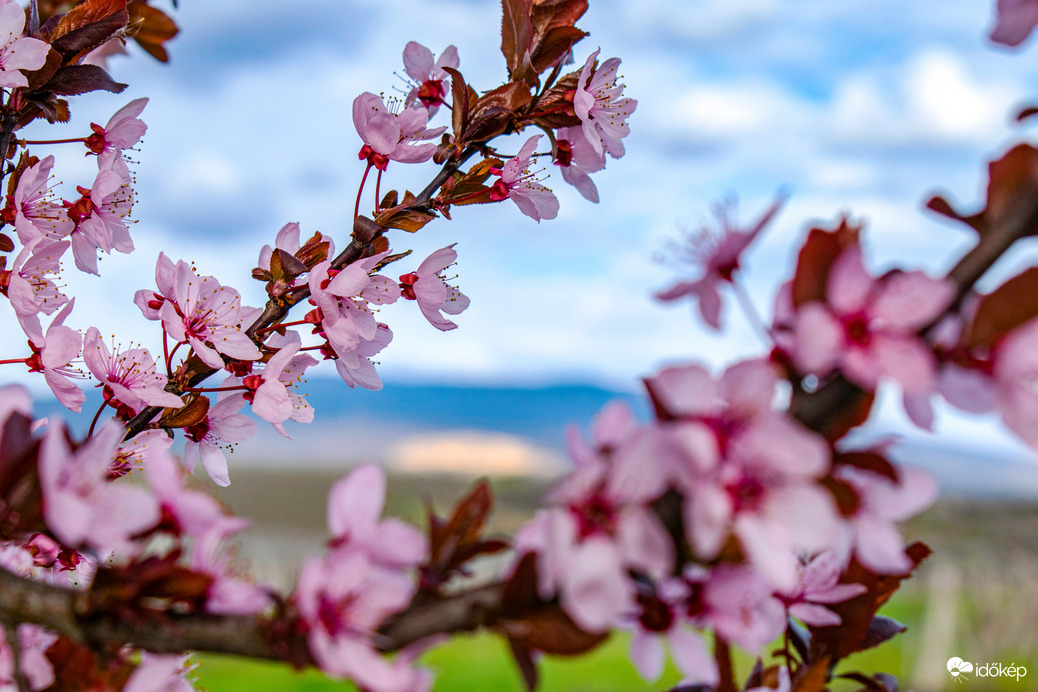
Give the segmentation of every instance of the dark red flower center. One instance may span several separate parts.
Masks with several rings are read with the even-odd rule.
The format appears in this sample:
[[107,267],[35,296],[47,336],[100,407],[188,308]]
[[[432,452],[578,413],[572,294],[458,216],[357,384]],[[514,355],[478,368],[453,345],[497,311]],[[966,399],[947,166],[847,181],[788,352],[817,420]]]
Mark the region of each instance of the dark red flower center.
[[426,80],[419,88],[417,95],[420,101],[427,107],[444,103],[445,89],[441,80]]
[[848,342],[857,346],[863,347],[867,347],[871,340],[871,333],[867,316],[862,311],[849,316],[845,316],[842,320],[843,325]]
[[567,167],[571,165],[573,152],[571,143],[567,140],[558,140],[556,147],[556,151],[555,164],[560,166]]
[[84,219],[90,217],[95,207],[91,199],[91,190],[77,185],[77,190],[82,196],[75,202],[64,201],[63,204],[67,209],[67,213],[70,219],[74,221],[77,225]]
[[373,148],[366,144],[360,149],[358,156],[359,160],[367,160],[370,165],[381,171],[385,171],[388,165],[389,160],[388,156],[379,153],[372,149]]
[[416,300],[416,295],[413,287],[419,278],[416,272],[412,272],[399,277],[400,282],[399,286],[401,290],[401,294],[405,299],[412,300]]
[[668,604],[654,595],[638,594],[637,601],[642,610],[639,616],[639,622],[646,631],[655,632],[666,632],[673,626],[674,616]]
[[736,513],[743,511],[750,511],[758,509],[763,499],[765,492],[765,486],[758,479],[751,477],[744,477],[734,482],[727,484],[725,488],[733,502],[733,508]]
[[570,509],[577,518],[579,538],[583,539],[598,534],[615,535],[616,530],[617,512],[613,503],[605,497],[601,490],[597,490],[580,505],[571,505]]
[[492,201],[502,201],[508,198],[509,194],[509,187],[502,179],[498,179],[490,189],[489,196]]
[[209,420],[207,416],[204,419],[192,425],[185,428],[184,432],[187,438],[195,442],[200,442],[205,438],[209,431]]

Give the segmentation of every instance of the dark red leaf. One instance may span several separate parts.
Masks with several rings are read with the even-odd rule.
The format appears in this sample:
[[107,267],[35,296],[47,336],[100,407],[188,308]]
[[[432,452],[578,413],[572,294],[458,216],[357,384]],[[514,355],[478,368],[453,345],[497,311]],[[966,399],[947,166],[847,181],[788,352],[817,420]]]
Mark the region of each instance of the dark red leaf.
[[968,348],[974,348],[981,345],[992,346],[1010,331],[1038,316],[1038,268],[1032,266],[1020,274],[1008,280],[991,293],[980,299],[973,322],[967,329],[963,339],[963,345]]
[[1016,119],[1019,122],[1038,114],[1038,107],[1032,106],[1023,109],[1017,114]]
[[81,56],[105,43],[126,27],[130,17],[124,7],[76,28],[53,40],[52,47],[63,59],[63,64],[75,63],[77,56]]
[[533,5],[532,0],[502,0],[502,40],[501,49],[510,73],[514,77],[528,52],[533,30],[531,17]]
[[548,30],[532,55],[531,62],[533,68],[538,74],[552,67],[563,57],[567,55],[573,46],[589,34],[572,26],[558,26]]
[[184,407],[172,411],[158,422],[162,428],[183,428],[198,424],[206,418],[210,405],[210,401],[208,397],[195,394],[189,394],[188,402]]
[[850,600],[829,606],[841,617],[841,625],[826,627],[812,627],[811,660],[817,662],[825,660],[834,662],[863,649],[876,613],[889,599],[898,588],[903,580],[910,577],[912,572],[932,551],[924,544],[917,541],[906,548],[906,553],[914,566],[907,575],[878,575],[869,571],[854,559],[840,580],[845,583],[859,583],[866,586],[866,592]]
[[824,300],[826,296],[826,288],[829,272],[832,265],[843,249],[858,242],[861,226],[850,224],[845,216],[836,230],[828,230],[817,228],[811,230],[799,253],[797,267],[792,286],[792,299],[795,308],[810,301]]
[[58,69],[53,76],[40,90],[62,96],[77,95],[102,90],[114,93],[121,93],[128,85],[116,82],[101,68],[95,65],[84,64],[66,66]]
[[899,622],[889,617],[877,615],[873,617],[859,650],[865,650],[879,645],[887,641],[897,635],[904,632],[907,628]]
[[[275,277],[279,278],[283,277],[289,281],[308,271],[308,266],[298,259],[293,255],[279,248],[275,248],[271,256],[271,270],[275,273]],[[275,262],[277,265],[277,271],[275,271]]]
[[134,39],[143,49],[160,62],[168,62],[169,57],[164,44],[176,36],[179,32],[177,25],[170,17],[160,10],[147,4],[142,0],[133,0],[127,5],[130,12],[130,24]]
[[989,163],[989,178],[986,207],[980,212],[969,216],[958,213],[943,197],[936,196],[927,203],[927,208],[971,226],[982,238],[996,228],[1009,228],[1013,238],[1019,238],[1031,235],[1038,235],[1038,149],[1026,144],[1019,144],[1009,151],[1000,159]]
[[50,33],[49,38],[52,43],[72,32],[102,20],[116,13],[127,11],[127,0],[84,0],[62,16]]
[[887,478],[896,483],[900,482],[896,467],[880,453],[873,451],[855,451],[857,452],[836,453],[833,458],[833,465],[848,465],[878,474]]

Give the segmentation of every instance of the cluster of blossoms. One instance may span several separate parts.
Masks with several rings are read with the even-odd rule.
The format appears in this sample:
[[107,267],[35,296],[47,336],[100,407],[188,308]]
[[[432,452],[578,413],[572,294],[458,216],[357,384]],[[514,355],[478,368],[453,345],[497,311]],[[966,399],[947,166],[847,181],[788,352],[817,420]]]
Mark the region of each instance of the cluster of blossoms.
[[[226,450],[255,432],[257,416],[287,437],[286,422],[310,423],[315,412],[295,386],[321,360],[332,360],[346,385],[375,390],[383,386],[373,360],[394,336],[379,311],[400,299],[412,302],[435,329],[448,331],[470,302],[446,273],[459,256],[451,244],[392,277],[385,271],[410,253],[392,253],[386,235],[393,228],[412,232],[455,206],[512,199],[522,212],[538,220],[554,218],[560,206],[532,162],[549,154],[586,198],[598,200],[589,175],[605,167],[605,154],[619,158],[634,100],[623,98],[614,59],[598,64],[596,51],[579,70],[559,77],[573,45],[586,34],[571,26],[584,11],[562,6],[549,10],[567,30],[563,41],[530,31],[524,50],[547,81],[510,63],[509,93],[482,100],[464,81],[453,45],[437,57],[414,41],[403,50],[409,91],[402,102],[364,93],[354,102],[353,117],[366,167],[358,190],[352,238],[336,255],[336,238],[317,232],[304,241],[298,224],[287,223],[260,255],[253,277],[264,282],[269,299],[265,308],[243,305],[240,291],[160,252],[156,262],[155,288],[138,290],[133,302],[161,330],[162,353],[111,343],[93,326],[81,332],[69,325],[76,300],[63,292],[62,260],[70,250],[77,270],[98,275],[100,253],[133,252],[130,215],[135,203],[134,178],[124,152],[137,146],[147,128],[141,117],[148,99],[135,99],[80,138],[34,141],[15,138],[13,132],[37,118],[66,121],[70,105],[61,95],[124,89],[104,72],[106,56],[119,52],[129,24],[140,30],[141,45],[163,60],[168,18],[142,0],[124,9],[89,0],[67,14],[34,4],[30,12],[9,0],[0,3],[0,26],[6,33],[0,82],[8,112],[2,135],[20,157],[11,167],[1,219],[14,233],[0,233],[0,260],[0,287],[28,339],[29,355],[3,360],[41,374],[60,403],[78,413],[88,399],[83,383],[95,384],[102,400],[85,438],[78,441],[61,421],[33,420],[29,395],[17,386],[0,390],[1,464],[20,464],[18,472],[0,474],[0,535],[4,569],[13,575],[80,591],[107,614],[135,623],[164,613],[288,617],[287,629],[306,641],[308,661],[378,692],[430,689],[432,676],[411,666],[412,651],[385,661],[377,633],[387,618],[407,608],[417,592],[415,576],[442,581],[461,565],[432,565],[428,540],[396,520],[379,521],[385,479],[375,467],[363,467],[333,489],[329,504],[330,550],[304,565],[287,615],[273,616],[273,593],[241,577],[222,545],[247,526],[186,480],[199,463],[216,485],[230,484]],[[52,664],[77,643],[29,623],[19,629],[20,646],[0,646],[0,671],[5,682],[24,675],[33,690],[63,684]],[[95,684],[137,690],[189,688],[184,657],[157,657],[120,647],[109,651]],[[29,147],[78,143],[97,159],[95,181],[67,194],[55,180],[56,156],[34,157]],[[434,158],[448,173],[419,196],[380,193],[390,162],[421,164]],[[542,136],[530,137],[513,158],[498,157],[489,141],[532,125],[558,132],[549,151],[535,152]],[[378,171],[372,219],[360,213],[369,170]],[[441,105],[451,110],[452,128],[429,125]],[[477,151],[484,158],[464,173],[460,166]],[[299,320],[285,318],[298,303],[309,307]],[[181,460],[171,453],[178,430],[184,445]],[[209,389],[202,382],[220,372],[223,376]],[[144,483],[125,481],[141,471]]]
[[[0,218],[18,240],[0,232],[0,287],[28,339],[29,355],[4,361],[41,373],[60,403],[78,412],[88,398],[75,380],[92,380],[100,390],[100,407],[82,441],[60,421],[34,420],[31,399],[21,387],[0,388],[0,576],[7,589],[51,587],[50,595],[77,595],[68,631],[43,629],[44,614],[5,631],[0,650],[0,684],[62,689],[60,660],[84,660],[77,685],[134,691],[191,689],[184,656],[152,656],[115,642],[95,653],[79,628],[108,619],[136,627],[183,617],[264,629],[260,653],[351,679],[369,692],[412,692],[432,689],[432,674],[414,665],[414,657],[439,634],[486,624],[505,635],[529,686],[536,685],[535,652],[578,654],[600,643],[610,629],[630,630],[633,664],[650,680],[661,676],[667,645],[687,684],[734,692],[729,644],[758,655],[785,633],[781,660],[754,672],[743,689],[822,691],[839,659],[898,633],[875,612],[926,554],[925,545],[905,545],[895,524],[925,509],[937,494],[930,476],[891,464],[883,449],[851,444],[846,434],[866,420],[876,391],[883,382],[899,385],[911,420],[932,427],[935,395],[970,412],[999,410],[1008,427],[1038,447],[1038,305],[1016,306],[1038,286],[1038,270],[1029,270],[985,296],[967,295],[972,285],[899,270],[873,277],[866,268],[857,227],[812,230],[793,278],[780,292],[770,327],[760,321],[771,354],[731,365],[717,376],[697,364],[668,367],[644,382],[655,419],[642,422],[623,404],[610,405],[596,419],[590,441],[571,430],[568,447],[574,466],[512,542],[481,538],[493,498],[480,484],[443,520],[430,513],[428,535],[395,519],[381,519],[387,479],[376,466],[363,465],[331,488],[328,506],[329,548],[303,564],[294,593],[284,599],[243,576],[224,545],[247,526],[187,479],[199,463],[216,485],[231,483],[225,450],[255,432],[257,416],[288,437],[287,422],[309,423],[315,412],[295,386],[324,359],[349,387],[381,388],[374,359],[394,338],[381,309],[404,298],[437,330],[449,331],[470,302],[446,273],[459,257],[454,244],[439,248],[409,271],[387,273],[410,255],[390,248],[390,231],[413,232],[460,206],[510,201],[536,222],[556,218],[560,205],[535,162],[547,156],[585,199],[599,201],[592,175],[622,155],[635,103],[618,80],[619,59],[590,54],[578,69],[563,73],[584,33],[573,25],[588,7],[583,0],[503,0],[507,83],[481,94],[466,83],[453,45],[438,55],[412,41],[403,52],[409,91],[397,102],[366,91],[354,100],[352,115],[364,163],[348,240],[286,224],[261,252],[253,274],[269,296],[264,307],[245,306],[240,291],[162,253],[157,257],[154,288],[138,290],[133,302],[162,335],[162,354],[106,343],[95,326],[82,333],[66,324],[76,303],[61,291],[61,259],[69,249],[79,270],[98,274],[98,251],[129,253],[134,180],[123,152],[140,142],[146,98],[134,100],[78,141],[97,159],[97,178],[65,200],[52,180],[56,157],[35,158],[27,147],[13,132],[37,118],[68,119],[67,94],[122,90],[99,66],[133,27],[163,57],[161,22],[143,0],[130,4],[87,0],[65,15],[34,2],[28,15],[12,0],[0,0],[0,29],[7,33],[0,63],[4,153],[17,152]],[[747,230],[722,206],[719,232],[704,231],[672,249],[696,274],[657,295],[662,301],[693,297],[706,324],[720,329],[724,290],[740,288],[741,256],[781,208],[779,199]],[[510,548],[514,559],[503,581],[467,592],[452,581],[476,557]],[[438,164],[430,186],[418,194],[381,191],[390,164]],[[992,167],[993,191],[1019,170],[1038,170],[1038,149],[1023,147]],[[961,217],[942,201],[931,205],[985,233],[1005,207],[1003,193],[997,211]],[[1029,2],[1000,3],[999,41],[1013,42],[1003,24],[1028,13]],[[516,155],[499,154],[495,138],[515,134]],[[371,169],[375,202],[361,213]],[[876,689],[890,689],[882,677],[860,676]],[[177,433],[185,445],[180,460],[171,453]],[[450,125],[430,125],[445,107]],[[701,633],[713,633],[714,653],[708,653]]]
[[[669,641],[676,663],[692,683],[717,684],[717,665],[693,631],[711,631],[757,655],[785,631],[789,616],[813,626],[840,625],[840,615],[824,606],[843,602],[867,591],[861,583],[840,583],[852,560],[874,574],[905,575],[913,566],[894,524],[926,508],[937,495],[932,478],[910,467],[886,475],[854,465],[854,454],[832,451],[826,440],[774,408],[780,371],[771,361],[755,360],[734,364],[717,379],[698,365],[668,368],[645,382],[658,419],[651,425],[639,424],[622,403],[603,410],[595,424],[590,445],[571,434],[570,453],[576,468],[550,496],[551,509],[542,510],[516,537],[516,551],[536,553],[541,597],[558,597],[563,608],[581,628],[595,632],[621,627],[633,628],[632,657],[641,672],[653,680],[663,671],[662,640]],[[668,496],[678,504],[682,534],[670,533],[659,508]],[[847,500],[830,489],[835,486],[854,495],[853,508],[840,507]]]

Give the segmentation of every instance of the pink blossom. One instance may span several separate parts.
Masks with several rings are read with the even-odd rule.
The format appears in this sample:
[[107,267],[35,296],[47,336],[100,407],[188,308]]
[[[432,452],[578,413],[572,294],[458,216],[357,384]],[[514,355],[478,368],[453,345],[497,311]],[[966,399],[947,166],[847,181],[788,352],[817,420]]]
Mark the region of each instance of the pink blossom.
[[20,241],[27,247],[35,245],[40,239],[59,240],[70,234],[74,228],[74,224],[68,217],[63,207],[56,199],[50,184],[51,173],[55,160],[53,155],[49,155],[23,171],[16,187],[14,195],[7,198],[7,205],[3,211],[3,220],[14,225]]
[[678,282],[668,289],[656,294],[657,300],[668,301],[679,299],[687,295],[696,298],[703,321],[715,329],[720,329],[722,303],[719,288],[725,283],[734,284],[734,275],[740,268],[742,254],[777,213],[786,199],[780,195],[751,228],[741,231],[734,221],[734,203],[730,200],[715,207],[718,228],[703,227],[695,233],[687,236],[684,244],[671,243],[668,249],[671,255],[680,262],[690,265],[699,278]]
[[119,423],[110,422],[73,452],[70,448],[63,425],[52,424],[43,438],[40,454],[39,471],[44,503],[44,518],[49,528],[62,543],[75,547],[84,545],[103,553],[112,550],[128,553],[134,548],[131,537],[155,525],[160,517],[158,502],[150,492],[128,484],[108,482],[108,471],[125,431]]
[[1038,381],[1038,320],[1032,320],[1010,332],[995,349],[993,370],[997,404],[1005,425],[1030,446],[1038,449],[1038,390],[1035,386]]
[[835,477],[852,485],[858,497],[858,506],[853,516],[849,518],[847,540],[858,560],[869,570],[878,574],[907,574],[914,565],[904,550],[904,544],[895,523],[908,519],[930,506],[937,497],[938,487],[931,475],[912,467],[899,467],[897,481],[869,471],[841,464],[834,472]]
[[522,213],[537,221],[555,219],[558,213],[559,203],[552,191],[538,182],[529,168],[537,143],[542,135],[534,135],[522,146],[516,156],[507,160],[500,169],[491,169],[492,173],[501,177],[490,187],[489,198],[494,201],[512,200],[519,208]]
[[[262,356],[252,339],[246,334],[242,323],[244,314],[239,293],[232,288],[223,286],[212,276],[198,276],[189,264],[181,261],[176,264],[176,271],[171,283],[172,295],[165,294],[159,312],[166,332],[178,342],[189,343],[200,359],[212,368],[223,368],[224,364],[220,354],[243,360],[257,360]],[[157,283],[162,271],[157,271]]]
[[[29,624],[21,624],[16,627],[20,647],[19,668],[27,679],[31,690],[36,691],[51,688],[55,680],[52,664],[46,655],[46,650],[58,639],[57,635],[37,625]],[[0,682],[4,689],[14,689],[6,684],[13,681],[15,671],[13,650],[6,638],[8,632],[0,630]]]
[[868,275],[864,267],[860,247],[856,245],[844,250],[833,264],[828,277],[826,302],[816,301],[800,306],[794,329],[796,340],[794,359],[803,372],[825,377],[836,367],[851,381],[869,391],[875,390],[879,377],[888,376],[899,382],[905,392],[911,394],[931,391],[935,381],[935,361],[932,351],[917,335],[917,331],[940,315],[954,297],[954,289],[950,281],[933,279],[918,271],[892,274],[878,280]]
[[134,247],[127,225],[134,201],[135,195],[128,180],[116,169],[115,159],[104,162],[107,167],[100,169],[91,189],[76,186],[81,196],[76,202],[64,201],[68,216],[76,225],[71,234],[72,249],[76,264],[81,271],[97,275],[97,249],[109,253],[114,249],[125,254],[132,252]]
[[404,47],[403,60],[406,72],[414,84],[404,100],[409,106],[419,102],[426,108],[431,116],[436,113],[440,104],[443,104],[448,87],[443,84],[449,80],[449,75],[443,68],[457,69],[460,65],[456,47],[450,44],[435,62],[431,50],[412,40]]
[[364,142],[358,157],[380,170],[385,170],[390,160],[406,163],[420,163],[430,159],[437,148],[435,144],[416,144],[437,137],[447,128],[426,129],[430,113],[423,107],[406,107],[397,112],[386,108],[381,97],[366,91],[355,99],[353,105],[353,120],[358,133]]
[[326,673],[351,679],[364,689],[374,692],[419,692],[430,689],[430,681],[427,675],[410,667],[407,657],[399,656],[391,663],[376,652],[372,637],[387,617],[404,609],[410,603],[415,587],[403,573],[375,568],[363,552],[350,550],[334,550],[323,558],[312,557],[306,561],[301,571],[296,592],[296,599],[301,617],[309,625],[308,642],[311,654],[320,668]]
[[0,6],[0,62],[0,88],[9,88],[26,87],[28,83],[27,78],[21,71],[34,71],[43,67],[50,48],[47,43],[37,39],[22,36],[26,21],[25,10],[16,2],[6,2]]
[[156,282],[159,292],[143,289],[136,291],[134,298],[134,302],[141,310],[146,319],[154,321],[161,320],[160,309],[163,303],[167,300],[166,296],[174,296],[174,282],[177,272],[177,266],[161,251],[156,262]]
[[648,505],[665,491],[665,477],[655,466],[657,455],[654,436],[636,427],[625,407],[606,408],[595,428],[595,446],[590,448],[576,436],[570,436],[571,454],[578,466],[551,495],[552,509],[542,510],[515,536],[516,553],[537,553],[540,596],[548,598],[558,592],[562,606],[578,625],[590,632],[603,631],[616,623],[621,616],[634,610],[634,586],[627,574],[630,569],[658,578],[670,570],[674,560],[674,549],[670,537]]
[[170,655],[159,655],[142,650],[140,662],[128,679],[122,692],[190,692],[196,688],[186,677],[196,666],[189,665],[187,656],[178,654]]
[[456,288],[448,285],[441,275],[443,271],[457,260],[457,254],[452,245],[433,252],[415,271],[401,276],[399,285],[403,296],[410,300],[416,300],[422,313],[433,326],[443,331],[453,330],[457,327],[456,323],[443,317],[441,312],[453,315],[459,314],[469,306],[470,300]]
[[817,555],[807,564],[800,567],[798,580],[795,587],[778,595],[786,605],[790,615],[799,619],[807,625],[818,626],[832,626],[841,624],[841,618],[833,611],[818,604],[831,604],[844,602],[865,592],[867,588],[862,584],[840,584],[839,581],[844,565],[833,551],[826,551]]
[[[290,391],[296,382],[300,381],[306,368],[316,365],[318,361],[307,354],[297,355],[301,345],[298,333],[290,332],[283,339],[275,335],[268,340],[267,346],[279,349],[266,364],[262,371],[246,376],[242,381],[249,390],[242,396],[251,403],[254,414],[273,424],[274,428],[285,437],[289,437],[282,424],[289,419],[303,423],[312,422],[314,414],[313,409],[303,397]],[[223,386],[237,382],[237,378],[230,378]]]
[[51,314],[69,301],[50,278],[56,278],[60,270],[60,259],[70,245],[68,241],[50,242],[41,240],[34,245],[23,248],[16,258],[8,277],[7,295],[15,312],[24,316],[35,315],[39,313]]
[[616,72],[621,62],[619,58],[610,58],[595,68],[595,61],[600,51],[596,50],[588,58],[580,73],[573,103],[576,114],[580,119],[586,138],[596,153],[608,152],[614,159],[625,155],[622,141],[630,132],[626,119],[636,110],[637,100],[621,97],[625,85],[616,85]]
[[577,188],[584,198],[594,203],[600,202],[597,189],[589,174],[604,169],[606,161],[604,152],[596,151],[579,126],[557,130],[555,165],[560,166],[562,176],[565,181]]
[[112,116],[104,127],[92,122],[91,127],[94,133],[87,138],[86,145],[90,153],[97,155],[99,168],[104,169],[110,168],[121,175],[124,180],[129,180],[129,172],[122,151],[130,148],[138,143],[147,130],[146,124],[138,117],[148,102],[149,98],[138,98],[122,107]]
[[105,399],[120,402],[137,412],[147,406],[179,407],[184,405],[179,396],[164,390],[168,378],[156,372],[154,360],[146,349],[133,349],[112,353],[101,339],[99,330],[91,326],[85,336],[83,358],[91,373],[105,386]]
[[0,388],[0,446],[3,441],[4,427],[12,415],[17,414],[31,420],[33,413],[32,399],[28,391],[21,385],[8,384]]
[[385,348],[392,339],[392,333],[388,326],[382,323],[377,323],[375,336],[370,340],[362,339],[354,350],[339,354],[335,362],[336,368],[340,376],[346,384],[352,388],[360,387],[375,391],[382,388],[382,382],[370,358]]
[[52,321],[44,335],[37,315],[18,316],[19,322],[29,337],[32,354],[27,361],[30,372],[43,372],[45,380],[58,400],[67,408],[75,412],[79,412],[86,395],[69,378],[82,378],[83,374],[71,366],[71,361],[81,355],[82,337],[80,333],[62,324],[70,313],[75,303],[73,298]]
[[959,347],[965,317],[957,312],[944,317],[928,336],[938,361],[937,378],[932,391],[923,391],[903,394],[903,406],[910,420],[920,427],[933,431],[934,412],[931,402],[933,393],[941,395],[949,404],[969,413],[982,414],[995,409],[997,405],[998,389],[987,363],[976,363],[968,356],[964,357]]
[[672,452],[659,455],[662,460],[671,464],[674,481],[684,497],[684,520],[695,554],[706,561],[716,557],[730,534],[736,536],[748,560],[777,588],[792,588],[797,578],[797,552],[824,549],[835,539],[840,522],[832,496],[815,481],[827,472],[830,462],[829,448],[823,439],[771,408],[778,380],[772,364],[756,359],[734,364],[716,381],[698,365],[668,368],[646,382],[654,401],[671,420],[661,428],[672,442]]
[[224,513],[218,502],[207,493],[187,488],[184,484],[185,469],[169,452],[173,440],[160,430],[150,430],[137,435],[122,446],[119,452],[137,458],[136,465],[143,468],[145,477],[160,505],[165,516],[172,518],[177,531],[196,537],[207,533],[224,520]]
[[662,675],[665,660],[664,641],[668,644],[675,663],[688,681],[712,686],[718,682],[717,666],[707,651],[699,635],[692,633],[689,602],[690,594],[689,584],[684,580],[671,577],[661,579],[655,590],[638,592],[637,599],[639,613],[634,623],[630,646],[630,656],[638,671],[646,680],[655,681]]
[[[395,298],[395,293],[377,289],[369,272],[383,255],[378,255],[349,265],[341,270],[332,270],[327,260],[316,265],[309,273],[308,280],[311,291],[311,302],[317,306],[320,314],[320,330],[328,340],[332,348],[340,357],[356,349],[361,340],[371,340],[376,336],[377,323],[364,294],[370,287],[378,302],[392,302]],[[378,287],[384,288],[384,277],[379,277]]]
[[997,0],[997,21],[990,34],[990,40],[1009,46],[1018,46],[1028,38],[1036,25],[1038,25],[1038,0]]
[[330,491],[328,505],[328,524],[333,546],[347,545],[351,549],[363,552],[373,564],[396,569],[416,567],[428,553],[428,546],[424,535],[417,529],[397,519],[391,518],[380,520],[384,506],[386,491],[386,476],[381,468],[370,463],[357,468],[334,485]]
[[184,463],[188,471],[192,473],[199,459],[212,480],[218,485],[225,486],[230,484],[226,459],[224,451],[235,443],[243,441],[255,433],[256,422],[246,416],[236,413],[246,404],[243,397],[225,397],[210,408],[206,417],[200,422],[185,429],[186,442],[184,452]]
[[273,600],[266,589],[236,574],[232,560],[227,553],[219,550],[226,539],[247,527],[249,522],[243,519],[226,517],[212,525],[204,532],[197,536],[192,548],[190,565],[191,569],[209,575],[213,580],[208,589],[205,609],[208,613],[231,615],[247,615],[260,613],[273,604]]
[[749,652],[756,654],[783,632],[786,625],[785,607],[772,593],[771,588],[752,567],[725,563],[713,569],[702,583],[702,619],[716,630],[717,634],[726,640],[737,644]]

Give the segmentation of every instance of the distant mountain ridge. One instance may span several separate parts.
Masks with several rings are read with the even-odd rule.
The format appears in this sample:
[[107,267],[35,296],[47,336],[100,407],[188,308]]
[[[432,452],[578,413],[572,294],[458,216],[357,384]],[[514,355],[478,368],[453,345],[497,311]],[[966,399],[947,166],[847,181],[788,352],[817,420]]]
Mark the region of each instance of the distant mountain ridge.
[[312,378],[300,388],[316,411],[315,424],[333,420],[380,423],[391,422],[422,430],[467,429],[509,433],[557,449],[563,448],[567,425],[573,424],[584,430],[588,430],[595,415],[610,401],[623,400],[642,418],[648,419],[649,411],[645,398],[588,384],[559,384],[531,387],[507,386],[465,386],[430,384],[387,383],[381,391],[347,390],[338,379]]

